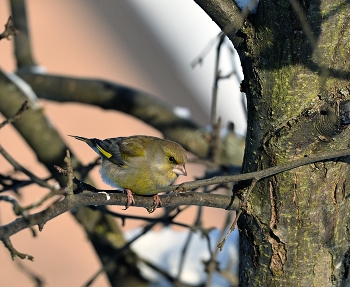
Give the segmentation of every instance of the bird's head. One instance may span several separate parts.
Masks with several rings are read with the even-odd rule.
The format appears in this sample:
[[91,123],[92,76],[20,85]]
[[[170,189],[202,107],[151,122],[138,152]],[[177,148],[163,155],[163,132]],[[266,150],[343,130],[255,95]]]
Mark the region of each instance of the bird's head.
[[185,166],[187,162],[187,156],[186,152],[182,146],[177,143],[170,141],[164,141],[160,148],[162,159],[159,161],[161,161],[163,166],[168,172],[170,171],[176,174],[176,176],[181,175],[187,175],[187,172]]

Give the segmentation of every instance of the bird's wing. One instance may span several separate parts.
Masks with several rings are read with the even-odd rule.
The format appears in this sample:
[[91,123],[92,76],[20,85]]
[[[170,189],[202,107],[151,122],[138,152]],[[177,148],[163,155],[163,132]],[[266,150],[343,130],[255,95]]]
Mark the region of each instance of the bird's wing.
[[125,161],[127,161],[129,157],[137,157],[145,155],[143,147],[140,143],[136,142],[125,137],[120,137],[116,138],[112,138],[103,140],[96,142],[96,147],[103,156],[110,161],[119,166],[124,165]]
[[118,141],[115,139],[110,138],[112,139],[100,140],[95,140],[94,144],[98,151],[99,151],[100,155],[117,165],[121,167],[124,163],[124,161],[122,155],[119,148]]
[[124,138],[120,141],[119,146],[120,151],[122,154],[124,159],[128,158],[129,157],[140,157],[146,155],[145,150],[143,145],[145,141],[142,141],[142,137],[140,136],[139,138],[133,137]]

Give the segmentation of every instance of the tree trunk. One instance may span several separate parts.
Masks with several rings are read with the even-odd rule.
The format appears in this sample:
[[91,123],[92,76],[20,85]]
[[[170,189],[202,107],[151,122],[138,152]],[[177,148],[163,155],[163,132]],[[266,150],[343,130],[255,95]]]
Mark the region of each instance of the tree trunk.
[[[294,159],[331,150],[347,148],[349,138],[349,129],[342,125],[339,116],[344,101],[349,100],[350,82],[350,8],[349,1],[332,0],[308,1],[260,1],[257,13],[249,16],[239,27],[240,20],[228,16],[233,14],[227,0],[219,1],[211,0],[205,6],[197,2],[229,36],[241,56],[248,106],[248,125],[244,166],[244,172],[259,170],[278,165]],[[339,159],[297,168],[259,182],[254,189],[245,211],[238,222],[240,232],[240,286],[349,286],[350,247],[349,186],[349,174],[348,159]]]

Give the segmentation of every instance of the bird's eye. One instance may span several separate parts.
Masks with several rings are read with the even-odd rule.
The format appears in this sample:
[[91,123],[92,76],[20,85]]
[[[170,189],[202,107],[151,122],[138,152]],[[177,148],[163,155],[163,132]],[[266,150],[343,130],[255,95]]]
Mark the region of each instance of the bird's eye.
[[176,162],[174,158],[175,157],[170,156],[169,159],[170,162],[175,163]]

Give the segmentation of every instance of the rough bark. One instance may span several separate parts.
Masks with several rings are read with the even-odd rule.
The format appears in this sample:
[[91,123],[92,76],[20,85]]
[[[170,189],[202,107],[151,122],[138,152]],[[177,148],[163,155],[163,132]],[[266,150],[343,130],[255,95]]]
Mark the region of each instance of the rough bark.
[[[350,54],[350,6],[348,1],[323,1],[260,1],[257,13],[248,17],[237,33],[228,35],[237,48],[242,61],[248,105],[248,126],[244,167],[244,172],[263,169],[284,163],[290,160],[333,149],[342,149],[348,145],[349,130],[340,125],[338,116],[341,101],[349,100]],[[240,286],[348,286],[349,282],[349,199],[349,174],[348,159],[331,161],[301,167],[262,181],[255,188],[246,210],[238,222],[240,232]],[[221,16],[213,9],[205,9],[222,29],[229,25],[236,26],[239,21],[231,17],[232,23],[227,23],[227,18]],[[301,13],[296,13],[296,8],[300,8]]]

